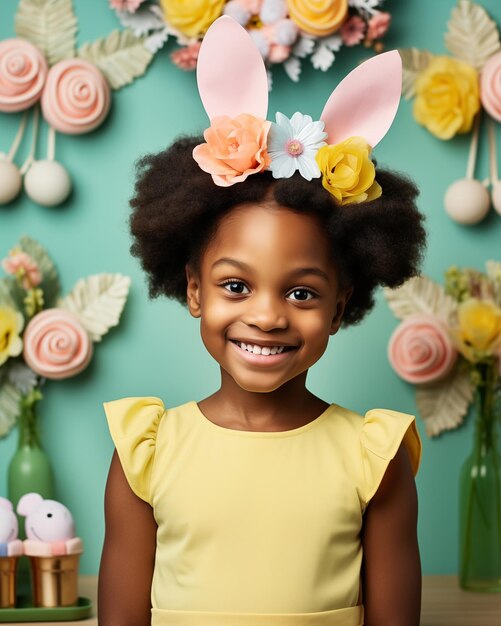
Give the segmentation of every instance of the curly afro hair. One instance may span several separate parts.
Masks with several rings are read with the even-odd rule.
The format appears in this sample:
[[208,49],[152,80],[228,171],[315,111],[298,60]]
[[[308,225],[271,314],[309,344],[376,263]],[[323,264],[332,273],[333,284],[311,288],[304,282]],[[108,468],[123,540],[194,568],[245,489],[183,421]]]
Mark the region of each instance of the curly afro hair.
[[136,164],[137,176],[134,194],[130,201],[133,211],[129,220],[133,238],[131,253],[139,259],[148,276],[150,298],[166,295],[186,305],[186,284],[185,267],[188,262],[198,268],[203,250],[215,233],[221,217],[239,205],[250,203],[260,203],[272,197],[277,203],[294,211],[316,214],[330,240],[342,285],[353,287],[353,293],[345,309],[343,327],[358,323],[374,307],[374,290],[380,285],[395,288],[418,272],[425,246],[426,234],[423,225],[424,218],[415,205],[418,190],[410,180],[396,173],[377,169],[377,179],[383,190],[383,196],[370,202],[340,206],[318,180],[309,182],[296,173],[291,178],[275,180],[269,171],[251,176],[244,182],[228,187],[220,187],[214,184],[210,175],[202,171],[192,157],[192,149],[203,141],[203,137],[181,137],[163,152],[142,157]]

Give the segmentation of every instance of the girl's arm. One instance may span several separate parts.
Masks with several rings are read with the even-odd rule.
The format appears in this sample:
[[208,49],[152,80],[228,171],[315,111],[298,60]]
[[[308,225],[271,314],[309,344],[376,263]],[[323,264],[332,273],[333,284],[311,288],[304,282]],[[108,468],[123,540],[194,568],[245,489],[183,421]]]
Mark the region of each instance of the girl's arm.
[[363,554],[362,573],[363,602],[365,607],[365,626],[419,626],[421,606],[421,568],[417,534],[417,492],[408,454],[403,443],[394,458],[390,463],[377,492],[369,503],[365,512],[362,533]]
[[116,449],[112,458],[105,493],[105,536],[99,574],[98,589],[98,626],[151,626],[151,588],[156,546],[156,533],[157,527],[151,506],[133,493],[124,474]]

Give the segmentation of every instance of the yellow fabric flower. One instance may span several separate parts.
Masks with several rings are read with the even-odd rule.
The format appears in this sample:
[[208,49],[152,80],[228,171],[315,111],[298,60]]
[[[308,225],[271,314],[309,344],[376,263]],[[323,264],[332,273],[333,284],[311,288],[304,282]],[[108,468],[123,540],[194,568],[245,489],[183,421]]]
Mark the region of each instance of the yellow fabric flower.
[[381,196],[382,190],[380,186],[375,180],[375,166],[370,159],[371,147],[362,137],[352,137],[338,144],[326,146],[319,149],[316,156],[317,163],[323,176],[322,184],[341,204],[358,203],[373,200]]
[[493,355],[497,350],[501,341],[501,309],[490,301],[471,298],[458,305],[458,320],[459,328],[453,333],[458,348],[468,361],[475,362],[486,356]]
[[21,352],[23,344],[19,334],[23,327],[24,323],[22,315],[18,312],[8,307],[0,307],[0,366],[7,361],[8,357],[18,356]]
[[416,97],[414,104],[414,116],[417,122],[423,125],[433,134],[441,139],[449,139],[457,133],[466,133],[471,129],[474,117],[480,108],[478,77],[476,70],[468,64],[448,57],[437,57],[431,61],[429,65],[418,78],[415,83]]
[[225,0],[190,0],[189,2],[185,0],[161,0],[161,5],[166,21],[172,26],[188,37],[198,38],[204,34],[210,26],[222,13]]
[[340,28],[348,14],[348,0],[288,0],[287,3],[290,19],[295,22],[301,30],[312,35],[322,37],[332,34]]

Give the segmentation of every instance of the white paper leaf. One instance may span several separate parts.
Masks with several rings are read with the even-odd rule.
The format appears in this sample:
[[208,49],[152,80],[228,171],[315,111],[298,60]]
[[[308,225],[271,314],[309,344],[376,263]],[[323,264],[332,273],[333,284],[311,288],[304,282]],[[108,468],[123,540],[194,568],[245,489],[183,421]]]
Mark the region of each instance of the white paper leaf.
[[480,71],[489,57],[500,49],[499,31],[496,24],[488,15],[483,7],[468,0],[460,0],[458,6],[451,11],[451,18],[448,24],[448,31],[445,35],[445,44],[447,48],[455,57],[468,63]]
[[404,319],[410,315],[418,313],[422,313],[433,315],[447,323],[457,309],[457,302],[450,296],[446,294],[442,286],[435,283],[425,276],[413,277],[396,289],[384,288],[384,294],[391,309],[397,318]]
[[106,38],[98,40],[92,43],[85,43],[78,51],[78,56],[92,62],[103,72],[113,89],[118,89],[130,83],[137,77],[142,75],[153,58],[153,54],[144,46],[144,38],[138,38],[130,30],[121,31],[115,30]]
[[292,49],[292,55],[300,58],[304,58],[311,54],[315,46],[316,40],[312,38],[305,35],[300,35]]
[[140,7],[133,13],[126,11],[116,11],[117,15],[122,26],[131,30],[137,38],[147,34],[149,31],[161,29],[166,25],[161,17],[151,10],[151,7],[147,6]]
[[273,82],[273,78],[271,70],[268,67],[266,70],[267,75],[268,91],[271,92],[272,90]]
[[120,274],[98,274],[79,280],[69,295],[59,301],[58,306],[71,312],[77,316],[93,341],[99,342],[109,329],[117,325],[128,295],[130,279]]
[[301,71],[301,62],[299,58],[291,56],[283,63],[284,70],[292,81],[298,82],[300,77]]
[[319,69],[325,71],[330,68],[333,62],[335,57],[334,52],[321,42],[319,42],[316,50],[311,57],[311,61],[315,69]]
[[17,36],[28,40],[40,50],[47,60],[50,66],[63,59],[74,57],[76,44],[77,22],[73,10],[71,0],[20,0],[15,19],[15,28]]
[[5,437],[16,423],[17,416],[19,415],[19,405],[21,397],[21,393],[11,383],[4,379],[0,384],[0,438]]
[[19,359],[9,367],[7,378],[8,382],[15,386],[22,394],[26,395],[38,385],[38,375]]
[[501,263],[496,261],[490,261],[486,262],[487,274],[491,282],[493,288],[495,303],[496,301],[497,306],[501,307]]
[[424,71],[435,56],[427,50],[420,50],[416,48],[407,48],[398,50],[402,60],[403,72],[403,79],[402,94],[405,99],[411,99],[415,94],[415,83],[420,73]]
[[169,31],[167,29],[163,29],[157,31],[150,35],[146,38],[144,44],[147,50],[153,54],[154,54],[160,50],[168,39],[169,35]]
[[429,437],[434,437],[447,430],[455,429],[463,420],[473,399],[473,387],[468,372],[457,364],[452,373],[444,380],[431,385],[421,385],[416,388],[416,400],[419,412],[425,423],[426,432]]
[[330,35],[332,36],[322,38],[321,43],[334,52],[338,52],[343,44],[342,39],[340,35]]
[[352,7],[357,9],[360,11],[365,12],[370,15],[376,13],[378,7],[381,3],[381,0],[349,0],[348,4]]

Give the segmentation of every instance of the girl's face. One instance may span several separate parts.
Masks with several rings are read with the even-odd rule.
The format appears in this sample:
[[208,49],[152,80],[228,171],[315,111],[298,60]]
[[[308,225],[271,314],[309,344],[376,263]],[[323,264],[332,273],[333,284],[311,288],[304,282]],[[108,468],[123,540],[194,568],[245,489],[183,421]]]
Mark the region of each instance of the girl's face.
[[223,218],[214,237],[202,255],[199,274],[187,267],[188,288],[187,293],[189,311],[193,316],[201,318],[201,337],[208,351],[241,388],[251,392],[271,392],[303,373],[319,359],[325,351],[329,336],[337,332],[350,292],[340,291],[336,270],[330,257],[328,241],[315,217],[307,214],[299,214],[272,203],[265,205],[242,205]]

